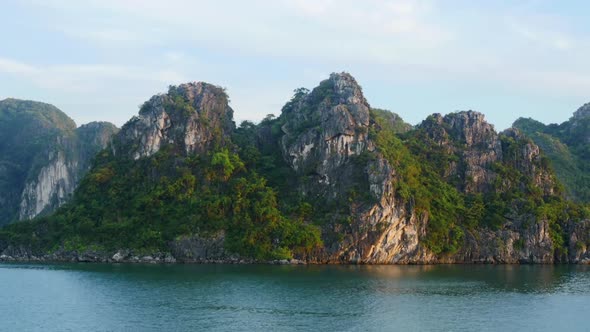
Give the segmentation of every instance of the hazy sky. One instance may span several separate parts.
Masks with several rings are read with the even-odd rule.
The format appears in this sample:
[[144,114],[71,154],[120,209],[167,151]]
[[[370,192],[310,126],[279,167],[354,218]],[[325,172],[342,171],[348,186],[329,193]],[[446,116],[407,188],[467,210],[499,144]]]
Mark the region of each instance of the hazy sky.
[[0,5],[0,99],[12,97],[50,102],[66,112],[79,124],[95,120],[106,120],[121,125],[138,111],[138,106],[154,94],[166,91],[168,85],[192,81],[207,81],[227,88],[237,121],[245,119],[258,121],[268,113],[278,114],[296,87],[312,88],[334,71],[347,71],[356,77],[371,105],[396,111],[408,122],[416,124],[429,114],[471,109],[483,112],[498,129],[507,128],[518,116],[533,117],[544,122],[563,122],[583,103],[590,101],[590,1],[410,0],[291,0],[248,1],[54,0],[4,0]]

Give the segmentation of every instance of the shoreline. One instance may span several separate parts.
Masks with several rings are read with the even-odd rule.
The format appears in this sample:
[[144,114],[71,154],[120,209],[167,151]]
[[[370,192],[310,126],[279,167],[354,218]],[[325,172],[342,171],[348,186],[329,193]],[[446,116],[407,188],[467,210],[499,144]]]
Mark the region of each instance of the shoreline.
[[66,259],[65,257],[57,258],[53,258],[32,256],[27,258],[2,255],[0,257],[0,264],[5,263],[37,263],[44,264],[73,263],[98,264],[152,265],[297,265],[301,266],[320,265],[327,265],[358,266],[362,265],[377,266],[386,266],[390,265],[403,266],[423,266],[446,265],[510,265],[514,266],[525,265],[573,265],[579,265],[586,266],[590,265],[590,260],[586,259],[576,262],[511,262],[485,261],[481,260],[477,261],[454,261],[386,263],[356,262],[320,261],[307,261],[295,259],[289,259],[264,261],[245,259],[206,259],[198,260],[182,259],[178,260],[173,257],[166,259],[160,259],[159,257],[147,256],[140,257],[136,256],[131,259],[114,260],[112,259],[98,259],[76,258]]

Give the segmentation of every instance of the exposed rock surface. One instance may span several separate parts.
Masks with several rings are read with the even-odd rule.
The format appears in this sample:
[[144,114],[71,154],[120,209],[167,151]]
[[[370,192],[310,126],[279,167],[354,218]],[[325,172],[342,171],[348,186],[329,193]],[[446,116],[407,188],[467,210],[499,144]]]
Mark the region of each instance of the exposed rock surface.
[[577,223],[571,222],[569,226],[569,253],[569,261],[576,263],[590,264],[590,220],[586,220]]
[[445,149],[448,154],[455,154],[459,156],[458,161],[449,163],[446,173],[446,179],[458,178],[460,182],[460,189],[468,193],[481,192],[487,191],[497,176],[491,169],[492,164],[502,160],[502,147],[500,138],[491,124],[487,123],[483,114],[471,111],[454,113],[444,116],[436,113],[421,125],[428,133],[434,142]]
[[[363,154],[375,151],[375,146],[368,136],[370,122],[370,107],[363,95],[360,87],[352,76],[346,73],[332,75],[311,92],[296,98],[284,108],[281,119],[285,124],[282,128],[285,134],[281,142],[283,154],[296,173],[306,179],[300,185],[301,194],[329,201],[346,201],[352,190],[368,191],[376,203],[369,205],[351,203],[352,225],[347,228],[335,222],[327,231],[342,234],[343,240],[329,247],[317,260],[332,262],[380,263],[406,263],[427,262],[433,260],[433,256],[427,253],[420,247],[419,237],[424,225],[423,220],[405,208],[404,204],[396,200],[393,181],[395,172],[386,160],[379,158],[370,161],[365,166],[354,161]],[[359,183],[365,184],[358,188]]]
[[[479,219],[475,226],[460,225],[463,235],[459,249],[437,254],[424,241],[435,217],[426,209],[418,209],[415,197],[399,194],[401,165],[385,157],[372,133],[378,130],[371,108],[354,78],[346,72],[332,75],[311,92],[300,90],[284,108],[280,117],[263,125],[255,138],[264,141],[275,139],[273,123],[280,138],[271,144],[278,159],[287,164],[295,184],[290,190],[304,201],[327,210],[321,228],[325,246],[306,258],[311,263],[419,264],[438,263],[517,263],[590,262],[590,221],[570,222],[565,230],[567,253],[556,254],[551,222],[546,217],[518,207],[530,203],[522,197],[506,198],[508,208],[499,215],[500,222],[493,227],[484,225]],[[538,201],[558,199],[558,184],[537,145],[515,128],[499,134],[478,112],[468,111],[442,115],[434,114],[415,129],[416,135],[410,137],[427,148],[428,153],[445,155],[443,166],[432,171],[440,182],[462,197],[501,197],[515,191],[534,192]],[[189,83],[170,88],[168,94],[155,96],[143,105],[139,114],[127,123],[111,145],[114,155],[128,161],[148,158],[163,148],[174,148],[186,155],[206,153],[214,148],[233,146],[230,138],[235,129],[226,94],[221,88],[205,83]],[[37,253],[26,247],[0,243],[0,260],[54,260],[87,262],[186,263],[248,263],[254,261],[226,251],[224,232],[206,236],[189,235],[177,237],[167,245],[165,252],[139,253],[124,248],[111,252],[57,250],[51,253]],[[58,151],[48,157],[51,162],[41,168],[34,183],[27,191],[25,215],[42,213],[38,208],[53,199],[64,200],[75,184],[74,170],[83,167],[69,159],[67,154]],[[90,133],[86,141],[103,147],[108,138]],[[301,261],[281,259],[272,262],[279,264],[296,264]],[[398,122],[394,116],[383,115],[389,121]],[[432,162],[428,154],[421,162]],[[399,133],[409,134],[403,125]],[[87,127],[85,132],[94,133],[93,127]],[[166,196],[157,202],[165,205]]]
[[0,160],[0,225],[17,220],[30,219],[40,214],[51,212],[68,200],[78,182],[88,169],[95,154],[106,146],[109,139],[117,130],[113,124],[101,122],[92,123],[76,128],[75,122],[58,109],[51,105],[37,102],[12,99],[7,99],[0,102]]
[[75,187],[77,180],[78,160],[67,161],[64,153],[60,151],[52,152],[48,157],[48,164],[41,169],[36,179],[26,183],[25,187],[22,194],[22,199],[20,204],[19,215],[19,220],[31,219],[40,214],[45,210],[51,210],[61,205],[67,201],[68,195],[72,193]]
[[[310,93],[294,98],[283,110],[283,127],[282,150],[286,159],[297,173],[306,179],[300,185],[300,193],[326,200],[347,200],[351,189],[368,190],[375,203],[349,201],[352,220],[350,228],[334,222],[329,230],[341,235],[342,240],[332,244],[316,260],[326,262],[389,263],[484,262],[491,263],[549,263],[554,261],[553,246],[548,230],[548,222],[527,216],[505,216],[512,221],[501,230],[478,229],[467,233],[463,249],[451,256],[437,256],[422,245],[421,240],[425,234],[429,216],[416,212],[408,202],[395,195],[396,170],[376,150],[375,144],[367,135],[370,125],[369,106],[362,94],[362,90],[349,74],[334,74]],[[498,176],[492,165],[511,159],[518,170],[534,179],[534,184],[542,189],[545,195],[552,195],[556,184],[555,179],[546,167],[540,166],[540,152],[538,147],[515,130],[510,130],[500,136],[479,112],[467,111],[442,116],[436,113],[421,125],[431,140],[448,154],[457,156],[456,161],[448,165],[445,175],[449,182],[458,178],[458,189],[465,193],[486,193],[494,188],[493,184]],[[354,158],[366,153],[376,153],[376,158],[370,159],[360,167]],[[505,143],[502,137],[508,137],[513,140]],[[507,183],[508,188],[519,184]],[[517,156],[506,156],[509,151]],[[358,188],[359,183],[369,186]]]
[[126,153],[134,159],[152,156],[165,144],[171,144],[176,146],[187,153],[203,153],[216,144],[223,145],[225,138],[229,137],[235,126],[232,120],[233,110],[229,107],[227,96],[222,88],[202,82],[183,84],[177,87],[171,87],[169,93],[154,96],[142,106],[139,115],[131,119],[123,128],[115,143],[116,154]]
[[466,235],[466,246],[455,255],[441,259],[441,262],[456,263],[454,262],[477,263],[501,263],[505,264],[526,263],[531,263],[544,264],[554,262],[553,249],[553,243],[549,234],[549,226],[547,221],[541,221],[532,225],[513,225],[501,230],[479,229],[475,232],[469,231]]
[[309,94],[302,95],[285,108],[281,117],[285,124],[282,128],[285,134],[281,142],[283,153],[288,162],[298,174],[309,178],[309,184],[304,190],[304,194],[319,195],[329,192],[335,195],[346,190],[347,186],[350,186],[353,175],[350,165],[351,158],[360,155],[363,151],[375,149],[368,139],[368,131],[370,120],[370,107],[363,95],[360,87],[352,76],[348,74],[332,74],[329,79],[323,82]]
[[219,234],[215,236],[205,237],[194,236],[188,237],[181,237],[175,240],[170,246],[173,255],[183,262],[204,262],[224,260],[231,258],[236,261],[239,257],[226,252],[224,248],[224,234]]
[[542,189],[544,195],[551,195],[555,194],[557,183],[557,179],[547,165],[543,166],[541,161],[542,157],[540,149],[534,142],[521,133],[518,129],[510,128],[503,132],[502,134],[517,141],[516,148],[512,150],[513,156],[505,152],[505,159],[514,161],[513,165],[525,175],[533,179],[533,184],[537,187]]

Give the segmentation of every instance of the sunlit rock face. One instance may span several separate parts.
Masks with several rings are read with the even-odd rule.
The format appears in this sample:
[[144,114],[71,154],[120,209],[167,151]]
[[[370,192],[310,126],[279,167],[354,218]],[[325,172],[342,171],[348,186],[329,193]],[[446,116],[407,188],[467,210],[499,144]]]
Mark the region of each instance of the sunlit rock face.
[[[529,216],[514,215],[503,230],[478,229],[466,231],[463,248],[453,255],[437,256],[422,245],[421,240],[426,234],[430,215],[415,211],[412,203],[396,195],[396,170],[381,155],[368,133],[372,128],[371,109],[355,79],[346,72],[332,75],[310,92],[301,89],[284,108],[281,117],[283,136],[280,144],[284,158],[301,179],[298,190],[305,197],[324,201],[349,202],[349,225],[336,222],[324,226],[324,234],[337,233],[340,240],[328,244],[323,254],[317,257],[317,261],[376,263],[493,262],[551,262],[553,246],[546,221],[528,220]],[[498,181],[503,182],[493,167],[506,162],[508,157],[520,172],[534,179],[534,185],[542,189],[545,195],[552,195],[556,184],[551,172],[541,164],[539,147],[513,129],[499,135],[480,112],[466,111],[446,115],[434,114],[416,128],[425,131],[427,139],[447,154],[455,156],[442,172],[445,180],[456,185],[459,191],[466,194],[481,194],[496,190]],[[353,191],[366,191],[373,199],[362,201],[351,197]],[[508,182],[499,190],[506,190],[521,184]]]
[[285,158],[299,175],[309,176],[319,191],[321,187],[330,188],[336,188],[346,177],[346,169],[352,157],[360,155],[365,150],[375,148],[369,143],[367,135],[369,124],[369,105],[365,99],[359,86],[351,75],[344,73],[333,74],[310,93],[300,96],[284,109],[282,117],[285,123],[282,128],[285,134],[281,143]]
[[177,87],[171,87],[168,93],[154,96],[142,106],[138,116],[131,119],[122,129],[121,134],[117,136],[115,147],[115,154],[127,154],[134,159],[152,156],[164,145],[173,145],[188,153],[202,153],[212,148],[214,144],[223,146],[233,130],[235,126],[232,120],[233,110],[229,107],[227,96],[222,88],[202,82],[182,84]]
[[[393,180],[395,173],[389,163],[375,152],[375,145],[369,138],[368,133],[371,125],[370,106],[363,95],[361,88],[353,77],[346,73],[335,73],[310,92],[301,92],[284,107],[280,120],[284,123],[282,129],[281,149],[285,160],[302,179],[298,190],[306,197],[322,199],[329,202],[346,200],[353,190],[366,191],[372,196],[372,204],[361,204],[351,200],[351,227],[345,227],[337,223],[329,225],[325,231],[341,234],[342,240],[328,245],[324,253],[316,258],[321,261],[383,263],[410,263],[424,259],[433,260],[419,245],[419,236],[423,226],[422,220],[396,201]],[[362,156],[370,153],[377,157],[362,161]]]

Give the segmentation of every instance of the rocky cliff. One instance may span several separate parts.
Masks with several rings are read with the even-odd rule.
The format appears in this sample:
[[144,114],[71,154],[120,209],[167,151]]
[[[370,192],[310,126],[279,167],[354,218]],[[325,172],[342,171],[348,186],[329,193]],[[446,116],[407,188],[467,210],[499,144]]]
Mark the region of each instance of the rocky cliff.
[[42,103],[12,99],[0,100],[0,148],[2,152],[0,172],[0,201],[1,209],[0,224],[4,224],[17,220],[30,219],[38,215],[51,212],[68,200],[83,174],[89,169],[92,159],[97,152],[105,147],[107,142],[116,129],[111,123],[93,123],[77,128],[74,122],[54,106]]
[[[0,231],[0,247],[6,257],[102,261],[125,261],[244,262],[294,259],[318,263],[415,264],[434,263],[523,263],[588,262],[588,209],[564,199],[561,186],[541,149],[519,129],[510,129],[498,134],[481,113],[471,111],[432,115],[414,128],[390,112],[371,108],[354,78],[346,73],[335,73],[313,90],[298,89],[277,118],[268,117],[257,125],[247,122],[235,129],[225,90],[206,83],[187,83],[149,99],[114,139],[110,147],[99,154],[95,164],[76,191],[71,205],[53,216]],[[69,169],[57,153],[55,168]],[[47,253],[47,249],[59,247],[57,252]],[[141,258],[136,253],[154,253]]]
[[173,145],[188,154],[196,154],[203,153],[213,148],[214,145],[222,146],[227,144],[226,138],[230,136],[235,127],[233,120],[233,111],[228,105],[227,96],[222,88],[202,82],[189,83],[170,88],[167,94],[158,94],[142,105],[139,115],[131,119],[122,129],[122,133],[118,135],[114,145],[116,150],[115,154],[128,154],[134,159],[149,157],[158,152],[163,145]]
[[580,107],[569,120],[559,124],[552,124],[546,125],[532,119],[519,118],[513,125],[534,141],[548,157],[557,176],[564,185],[569,198],[576,201],[586,203],[590,202],[590,102]]
[[[383,130],[382,126],[371,118],[370,107],[363,96],[360,87],[349,74],[334,74],[308,94],[299,94],[284,108],[282,116],[276,121],[283,123],[281,145],[285,159],[302,179],[299,186],[300,193],[323,205],[333,201],[343,202],[348,208],[341,211],[347,222],[339,222],[336,214],[324,228],[324,234],[337,234],[338,241],[328,245],[320,261],[377,263],[488,262],[552,262],[554,248],[549,232],[549,222],[523,212],[518,206],[520,198],[516,198],[499,212],[497,230],[481,224],[472,228],[461,225],[461,216],[455,214],[453,221],[445,226],[455,230],[442,230],[443,238],[461,241],[457,249],[439,249],[426,245],[424,240],[432,230],[428,225],[437,222],[436,198],[432,199],[428,208],[416,207],[416,198],[406,197],[399,187],[404,183],[403,164],[399,169],[382,153],[388,148],[369,136],[369,132]],[[413,160],[419,163],[432,165],[443,181],[456,187],[458,200],[464,200],[474,195],[495,195],[537,188],[543,197],[556,196],[557,184],[552,172],[542,164],[539,148],[516,130],[509,130],[499,135],[480,113],[469,111],[446,115],[434,114],[404,138],[429,149],[425,160]],[[439,165],[434,161],[436,153],[445,156],[445,161]],[[370,197],[359,197],[358,193],[368,193]],[[424,168],[420,171],[424,173],[430,171]]]

